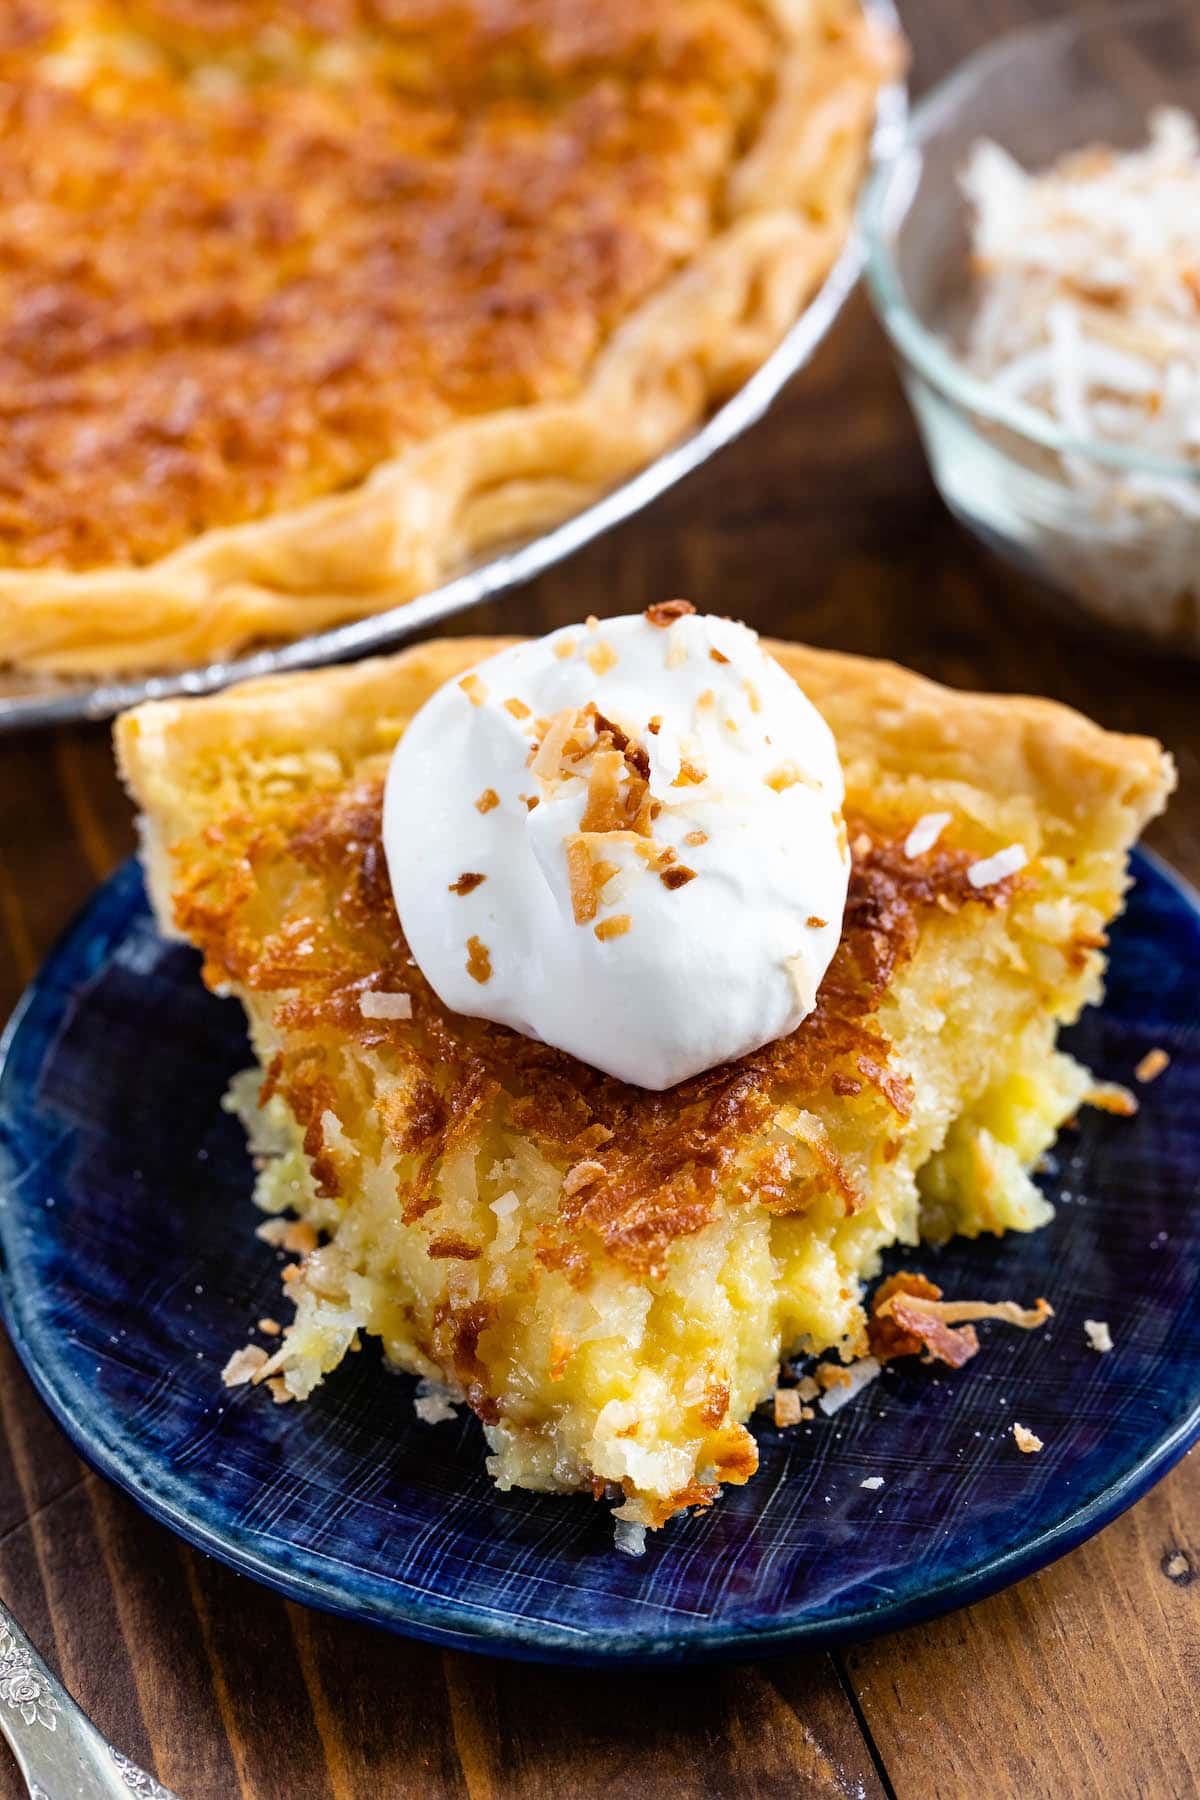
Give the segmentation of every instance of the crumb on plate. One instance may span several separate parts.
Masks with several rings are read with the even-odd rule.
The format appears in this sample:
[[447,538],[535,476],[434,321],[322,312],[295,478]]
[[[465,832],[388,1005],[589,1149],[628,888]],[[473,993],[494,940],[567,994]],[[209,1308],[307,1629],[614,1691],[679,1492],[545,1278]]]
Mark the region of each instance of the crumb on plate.
[[267,1362],[267,1354],[260,1346],[247,1345],[233,1352],[222,1371],[222,1379],[225,1386],[231,1388],[251,1382],[257,1372]]
[[1084,1329],[1087,1340],[1091,1348],[1101,1353],[1113,1350],[1114,1346],[1108,1322],[1085,1319]]
[[795,1388],[784,1388],[776,1387],[774,1394],[774,1422],[777,1427],[785,1428],[799,1423],[802,1411],[799,1391]]

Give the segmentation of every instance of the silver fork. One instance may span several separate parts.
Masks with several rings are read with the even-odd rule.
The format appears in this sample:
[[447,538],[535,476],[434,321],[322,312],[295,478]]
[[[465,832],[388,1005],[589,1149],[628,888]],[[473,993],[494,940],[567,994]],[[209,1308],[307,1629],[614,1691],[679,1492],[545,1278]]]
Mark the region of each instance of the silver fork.
[[32,1800],[131,1800],[131,1795],[146,1800],[178,1800],[177,1796],[108,1743],[42,1661],[8,1609],[0,1601],[0,1731],[10,1744]]

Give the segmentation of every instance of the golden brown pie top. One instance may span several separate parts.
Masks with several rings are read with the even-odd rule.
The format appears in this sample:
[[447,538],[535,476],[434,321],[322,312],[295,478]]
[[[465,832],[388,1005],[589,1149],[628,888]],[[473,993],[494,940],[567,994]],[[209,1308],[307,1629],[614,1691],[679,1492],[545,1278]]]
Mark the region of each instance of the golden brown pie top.
[[[255,994],[276,996],[275,1026],[285,1047],[275,1057],[267,1087],[283,1094],[300,1125],[321,1193],[339,1192],[336,1164],[323,1150],[323,1119],[345,1108],[335,1086],[344,1043],[386,1056],[403,1073],[392,1102],[377,1099],[379,1127],[424,1171],[400,1196],[406,1219],[417,1219],[439,1203],[430,1176],[452,1151],[469,1146],[492,1125],[517,1129],[552,1161],[570,1163],[556,1234],[547,1238],[540,1256],[550,1266],[569,1266],[587,1257],[580,1240],[585,1228],[633,1267],[656,1269],[671,1241],[708,1223],[721,1181],[737,1171],[768,1208],[774,1194],[794,1210],[795,1194],[774,1163],[779,1153],[767,1137],[748,1165],[747,1151],[782,1104],[803,1105],[815,1095],[871,1096],[895,1129],[908,1117],[912,1098],[908,1082],[889,1068],[890,1047],[874,1016],[895,972],[911,958],[929,910],[992,909],[1007,904],[1019,877],[979,890],[966,877],[974,852],[942,846],[914,862],[903,853],[904,835],[851,825],[852,871],[842,938],[813,1013],[789,1036],[659,1094],[631,1087],[554,1048],[443,1007],[411,959],[393,904],[381,834],[382,776],[367,772],[331,793],[218,819],[176,850],[176,925],[205,952],[205,976],[214,987],[232,982]],[[411,994],[413,1017],[396,1022],[362,1015],[361,996],[377,989]],[[851,1212],[861,1201],[830,1145],[822,1145],[821,1174]]]
[[768,97],[774,27],[752,0],[168,0],[17,0],[0,19],[0,564],[81,569],[148,562],[210,527],[259,518],[361,481],[384,457],[462,417],[574,393],[612,328],[713,234],[720,221],[721,179]]

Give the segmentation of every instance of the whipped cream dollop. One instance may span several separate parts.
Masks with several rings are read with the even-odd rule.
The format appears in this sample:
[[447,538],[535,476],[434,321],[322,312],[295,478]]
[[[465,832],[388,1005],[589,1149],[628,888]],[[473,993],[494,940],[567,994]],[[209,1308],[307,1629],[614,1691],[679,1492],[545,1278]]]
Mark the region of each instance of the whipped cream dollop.
[[399,917],[417,965],[446,1007],[512,1027],[637,1086],[658,1091],[791,1032],[809,1013],[839,938],[850,866],[842,815],[843,779],[832,734],[812,704],[745,626],[669,602],[638,615],[595,621],[506,649],[437,691],[413,719],[394,752],[385,795],[384,844]]

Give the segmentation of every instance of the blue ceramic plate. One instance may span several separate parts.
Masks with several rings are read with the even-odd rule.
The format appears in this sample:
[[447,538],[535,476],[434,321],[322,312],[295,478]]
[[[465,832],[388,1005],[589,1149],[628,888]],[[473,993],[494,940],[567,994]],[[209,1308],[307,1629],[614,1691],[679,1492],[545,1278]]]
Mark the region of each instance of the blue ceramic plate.
[[[219,1370],[256,1316],[279,1308],[278,1255],[254,1238],[250,1169],[239,1126],[219,1107],[229,1077],[249,1060],[239,1008],[202,990],[194,954],[157,936],[134,865],[116,874],[52,956],[12,1023],[0,1089],[0,1297],[15,1345],[42,1395],[82,1454],[183,1537],[291,1597],[448,1644],[554,1660],[651,1660],[743,1655],[900,1626],[982,1596],[1069,1549],[1135,1500],[1200,1435],[1200,909],[1165,868],[1139,856],[1137,885],[1114,937],[1108,1003],[1075,1033],[1075,1047],[1103,1076],[1126,1079],[1146,1049],[1162,1044],[1173,1058],[1132,1122],[1087,1114],[1046,1181],[1059,1215],[1044,1232],[921,1252],[920,1264],[953,1294],[1050,1298],[1056,1318],[1036,1335],[983,1326],[984,1352],[961,1373],[895,1366],[840,1415],[783,1433],[759,1424],[760,1473],[705,1514],[673,1522],[637,1561],[615,1553],[607,1510],[584,1499],[496,1493],[484,1475],[482,1435],[469,1417],[429,1427],[413,1417],[411,1381],[387,1372],[369,1345],[301,1406],[273,1407],[261,1392],[223,1390]],[[1084,1318],[1109,1321],[1117,1348],[1102,1356],[1085,1345]],[[1018,1454],[1010,1433],[1016,1418],[1045,1438],[1040,1456]]]

